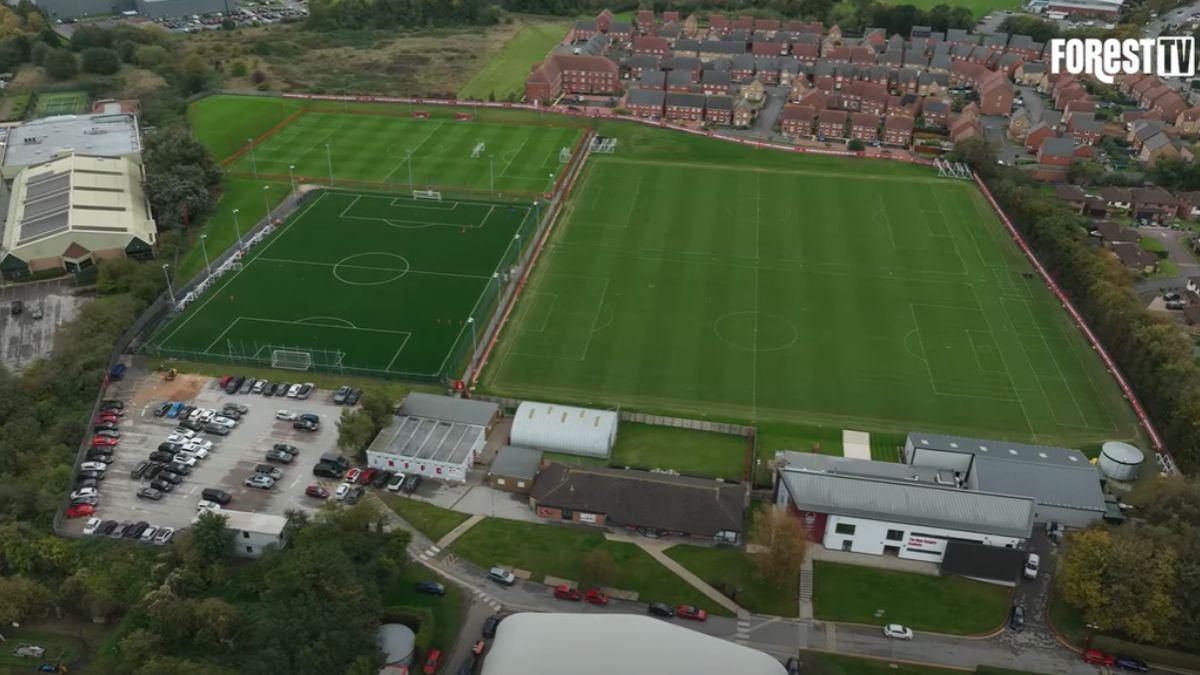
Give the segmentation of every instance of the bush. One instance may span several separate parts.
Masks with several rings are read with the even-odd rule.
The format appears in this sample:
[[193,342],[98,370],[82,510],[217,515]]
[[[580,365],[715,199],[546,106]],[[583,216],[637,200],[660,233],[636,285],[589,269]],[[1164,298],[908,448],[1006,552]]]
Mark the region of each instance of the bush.
[[101,47],[92,47],[83,51],[80,56],[82,67],[85,72],[104,75],[111,75],[119,71],[121,63],[120,58],[115,50]]
[[863,141],[859,139],[855,138],[850,140],[848,145],[848,149],[852,151],[859,152],[865,150],[865,145]]
[[78,62],[74,53],[65,49],[51,49],[46,51],[43,60],[43,65],[48,76],[56,80],[64,80],[73,78],[78,72]]

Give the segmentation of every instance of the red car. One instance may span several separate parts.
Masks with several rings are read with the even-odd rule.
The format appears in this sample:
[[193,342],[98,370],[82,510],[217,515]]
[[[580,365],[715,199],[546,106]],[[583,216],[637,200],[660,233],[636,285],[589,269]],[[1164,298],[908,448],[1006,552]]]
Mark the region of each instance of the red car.
[[219,380],[219,386],[222,390],[226,388],[231,380],[233,379],[233,375],[224,375]]
[[371,468],[367,468],[361,472],[358,478],[358,484],[363,485],[370,485],[371,482],[377,474],[377,470]]
[[427,675],[433,675],[437,670],[440,664],[441,655],[440,650],[434,649],[429,653],[421,671]]
[[578,601],[581,599],[581,595],[580,591],[566,584],[563,584],[556,587],[554,591],[554,597],[565,600],[572,601]]
[[92,447],[103,447],[116,446],[118,443],[118,439],[105,436],[94,436],[92,440]]
[[605,594],[595,588],[593,588],[586,591],[585,597],[585,601],[590,604],[599,605],[607,605],[609,601],[609,597]]
[[479,640],[473,645],[472,652],[475,656],[479,656],[483,654],[486,648],[486,640]]
[[679,605],[676,609],[676,617],[686,619],[697,621],[705,621],[707,618],[707,611],[691,605]]
[[1097,649],[1089,649],[1083,652],[1082,658],[1086,663],[1107,666],[1112,666],[1115,662],[1115,657],[1111,654],[1102,651]]
[[319,499],[324,499],[328,498],[330,494],[328,490],[318,485],[313,484],[306,487],[305,493],[307,496]]
[[120,420],[119,416],[113,413],[107,412],[101,412],[94,418],[93,423],[96,424],[100,424],[106,422],[118,423]]
[[66,512],[66,517],[73,518],[91,516],[95,513],[95,507],[87,504],[71,505]]
[[350,484],[354,484],[362,472],[359,468],[350,468],[346,475],[346,482]]

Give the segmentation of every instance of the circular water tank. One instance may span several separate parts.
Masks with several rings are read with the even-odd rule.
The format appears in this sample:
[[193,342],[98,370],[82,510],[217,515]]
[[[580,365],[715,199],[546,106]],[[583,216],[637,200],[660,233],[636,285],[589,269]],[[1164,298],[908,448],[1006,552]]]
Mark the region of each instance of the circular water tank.
[[415,634],[410,628],[402,624],[389,623],[381,625],[378,630],[377,642],[381,650],[385,655],[385,665],[411,665],[415,643]]
[[1131,481],[1136,479],[1141,465],[1144,461],[1144,453],[1136,447],[1127,443],[1115,441],[1103,443],[1098,462],[1100,468],[1104,475],[1112,479],[1122,481]]

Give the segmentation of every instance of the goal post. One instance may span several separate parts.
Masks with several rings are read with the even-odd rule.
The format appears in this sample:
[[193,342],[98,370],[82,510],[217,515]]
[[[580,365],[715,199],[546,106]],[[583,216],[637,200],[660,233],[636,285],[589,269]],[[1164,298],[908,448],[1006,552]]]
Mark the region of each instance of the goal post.
[[471,158],[476,158],[480,157],[486,148],[486,143],[480,142],[475,145],[471,153]]
[[442,195],[440,191],[430,190],[413,190],[413,199],[422,200],[442,201]]
[[596,136],[593,140],[590,148],[591,152],[601,154],[613,154],[617,147],[618,139],[614,137]]
[[564,147],[560,150],[558,159],[561,164],[566,164],[570,162],[571,158],[571,153],[568,147]]
[[281,349],[272,349],[271,356],[271,367],[275,368],[302,371],[310,370],[312,366],[312,354],[310,351]]

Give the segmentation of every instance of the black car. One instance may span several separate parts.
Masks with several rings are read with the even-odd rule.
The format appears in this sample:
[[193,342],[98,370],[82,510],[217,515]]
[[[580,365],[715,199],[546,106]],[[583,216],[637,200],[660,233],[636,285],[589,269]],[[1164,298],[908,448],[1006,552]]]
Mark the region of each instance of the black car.
[[203,431],[207,433],[223,437],[229,435],[231,430],[229,428],[222,425],[211,423],[203,425]]
[[161,451],[155,451],[149,454],[149,461],[153,462],[168,463],[174,460],[174,456],[172,453]]
[[239,390],[245,379],[244,376],[236,376],[227,383],[225,390],[226,394],[236,394]]
[[161,471],[165,468],[165,464],[157,462],[151,462],[143,477],[148,480],[152,480],[156,478]]
[[150,461],[142,460],[131,471],[131,478],[136,480],[142,478],[150,467]]
[[150,483],[150,487],[165,493],[169,492],[174,489],[174,484],[160,478],[157,478]]
[[414,589],[419,592],[434,595],[440,596],[445,594],[446,590],[445,586],[440,583],[432,581],[423,581],[414,583]]
[[1014,605],[1011,609],[1009,623],[1010,628],[1015,631],[1019,631],[1023,630],[1025,622],[1025,614],[1023,606],[1019,605]]
[[99,496],[91,496],[89,497],[82,497],[72,498],[70,501],[70,506],[88,505],[94,507],[99,504]]
[[361,486],[356,485],[349,490],[345,497],[345,502],[350,505],[353,505],[357,503],[365,493],[365,489]]
[[278,386],[278,383],[267,383],[263,388],[261,393],[265,397],[270,397],[274,395]]
[[288,453],[289,454],[295,456],[299,454],[300,450],[293,445],[283,443],[277,443],[273,445],[273,449],[276,450]]
[[348,394],[345,400],[345,404],[352,406],[357,404],[360,399],[362,395],[362,389],[352,388]]
[[293,456],[289,453],[273,449],[274,450],[267,451],[264,458],[269,462],[285,464],[290,464],[293,460]]
[[333,403],[340,405],[345,403],[348,396],[351,390],[351,388],[347,386],[341,386],[333,395]]
[[204,423],[194,419],[185,419],[179,423],[180,426],[193,431],[201,431],[204,427]]
[[206,500],[214,502],[221,505],[225,505],[229,503],[232,497],[226,492],[217,488],[204,488],[202,491],[202,498]]
[[298,430],[305,431],[314,432],[318,430],[318,423],[305,419],[298,419],[293,422],[293,428]]
[[496,632],[498,625],[504,617],[500,615],[492,615],[487,618],[483,624],[481,633],[484,638],[490,639],[495,637]]
[[252,390],[254,385],[258,380],[254,378],[248,378],[243,381],[241,385],[237,391],[238,394],[249,394]]
[[113,528],[110,533],[109,536],[113,538],[118,539],[124,535],[126,531],[132,527],[134,523],[127,521],[122,521]]
[[422,480],[420,475],[414,473],[408,475],[405,479],[402,485],[401,490],[406,493],[410,494],[416,491]]
[[163,493],[151,487],[146,487],[138,490],[136,494],[138,498],[156,501],[160,500],[163,496]]
[[77,490],[84,488],[98,488],[99,486],[97,479],[84,479],[76,482],[74,489]]
[[84,480],[88,479],[103,480],[104,476],[104,472],[85,470],[78,473],[75,480]]
[[383,488],[391,479],[394,473],[389,471],[378,471],[374,477],[371,483],[372,486],[376,488]]
[[117,521],[109,519],[102,522],[95,531],[95,536],[110,536],[119,523]]
[[318,415],[311,413],[303,413],[298,416],[299,420],[309,421],[314,423],[319,424],[320,419]]
[[234,402],[227,402],[224,407],[225,411],[232,410],[244,415],[249,412],[249,408],[246,405]]
[[167,465],[167,469],[171,472],[185,476],[189,475],[192,471],[191,467],[179,462],[172,462]]
[[101,409],[110,409],[123,410],[125,405],[123,401],[112,399],[106,399],[101,401]]
[[182,449],[182,444],[171,442],[164,442],[159,444],[157,451],[167,453],[173,455]]
[[183,481],[183,476],[170,470],[170,466],[158,474],[158,480],[167,482],[173,485],[180,485]]
[[163,402],[159,407],[154,410],[153,415],[156,417],[160,417],[164,416],[171,407],[173,403],[169,402]]
[[128,528],[124,533],[124,538],[136,539],[140,538],[141,534],[150,526],[146,521],[139,521]]
[[93,431],[112,430],[118,429],[118,425],[114,422],[100,422],[93,425]]
[[1117,655],[1115,663],[1120,669],[1138,672],[1146,672],[1150,669],[1146,663],[1134,657],[1126,655]]
[[669,618],[673,618],[675,614],[673,608],[665,603],[657,602],[648,604],[647,611],[649,615]]
[[306,383],[302,384],[297,394],[297,399],[307,399],[311,394],[314,388],[311,384]]
[[230,409],[228,408],[221,411],[221,415],[235,421],[241,421],[242,413],[235,409]]
[[284,397],[291,385],[287,382],[283,382],[278,384],[275,393],[276,397]]
[[110,464],[115,460],[111,454],[103,453],[95,453],[89,452],[86,459],[90,462],[100,462],[106,464]]
[[103,461],[96,458],[107,457],[111,460],[112,453],[111,448],[102,447],[100,448],[89,448],[86,453],[87,459],[89,461]]

